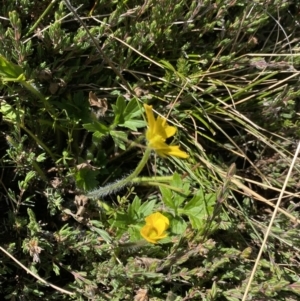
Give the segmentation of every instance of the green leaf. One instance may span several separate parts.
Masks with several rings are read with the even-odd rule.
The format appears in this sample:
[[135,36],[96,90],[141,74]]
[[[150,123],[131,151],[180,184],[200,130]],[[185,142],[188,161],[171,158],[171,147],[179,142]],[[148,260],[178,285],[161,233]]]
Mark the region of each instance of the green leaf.
[[96,178],[97,176],[100,172],[99,170],[92,170],[88,168],[82,168],[75,172],[75,176],[76,184],[78,188],[83,190],[86,191],[93,189],[99,184]]
[[140,215],[145,217],[149,215],[153,212],[153,209],[156,203],[156,200],[150,200],[152,201],[148,201],[142,204],[139,209],[139,213]]
[[125,98],[123,96],[119,96],[116,105],[112,105],[115,114],[115,118],[113,124],[115,126],[120,126],[128,128],[132,130],[136,131],[138,128],[143,127],[146,125],[144,120],[137,120],[134,118],[141,116],[142,112],[136,98],[132,98],[126,106]]
[[187,182],[183,182],[180,175],[178,173],[174,173],[173,178],[171,184],[171,186],[173,186],[177,188],[182,189],[182,193],[180,193],[173,191],[173,201],[176,208],[180,208],[178,207],[185,201],[187,196],[189,193],[189,183]]
[[204,194],[202,189],[196,194],[195,194],[193,198],[188,202],[180,213],[187,215],[189,218],[193,228],[199,229],[203,228],[204,224],[209,216],[213,213],[214,206],[216,201],[216,195],[213,193],[205,195]]
[[134,224],[134,220],[127,214],[129,213],[121,212],[117,212],[114,218],[115,219],[111,219],[110,222],[113,226],[118,228],[123,229],[123,230],[128,228],[128,225]]
[[161,192],[162,196],[162,199],[165,205],[175,210],[177,209],[173,201],[173,195],[171,190],[165,187],[160,186],[159,188]]
[[182,182],[181,178],[179,174],[175,172],[173,176],[172,181],[173,186],[178,187],[176,188],[182,187]]
[[55,105],[57,107],[62,110],[65,110],[68,117],[74,120],[79,121],[77,120],[82,120],[83,123],[88,123],[93,121],[92,113],[89,108],[91,108],[90,107],[87,100],[85,101],[86,97],[82,91],[81,91],[73,93],[66,98],[59,99],[58,101],[52,101],[51,103]]
[[133,201],[128,207],[128,213],[132,219],[137,219],[138,215],[137,217],[141,204],[141,199],[140,201],[139,197],[135,196],[134,200]]
[[186,205],[185,205],[183,210],[186,212],[193,212],[194,208],[201,207],[201,203],[205,202],[204,201],[204,195],[202,189],[200,189]]
[[171,225],[171,229],[172,233],[181,235],[186,229],[187,228],[187,224],[186,223],[182,217],[176,216],[176,217],[172,219]]
[[[14,64],[8,61],[4,56],[0,55],[0,76],[4,77],[3,80],[9,81],[13,81],[19,78],[20,76],[20,81],[22,76],[23,70],[20,66]],[[22,80],[25,80],[25,78],[23,75],[24,79]]]
[[126,121],[136,117],[141,116],[142,111],[141,111],[140,107],[136,98],[132,98],[127,105],[125,109],[123,115],[124,113],[124,118]]
[[141,128],[146,126],[146,122],[143,120],[136,120],[130,119],[132,120],[128,120],[124,122],[124,123],[119,126],[122,126],[128,128],[134,131],[137,131],[138,128]]
[[117,125],[125,123],[124,122],[124,113],[126,106],[125,98],[123,96],[119,95],[117,99],[116,105],[112,105],[112,106],[115,116],[113,124],[117,126]]
[[19,189],[22,190],[27,190],[27,189],[29,185],[30,180],[34,178],[36,174],[35,171],[29,171],[26,175],[25,179],[22,181],[18,181]]
[[127,150],[126,149],[125,141],[127,141],[127,134],[125,132],[121,131],[116,131],[112,130],[111,132],[110,130],[110,134],[114,141],[117,147],[118,147],[123,150]]
[[27,227],[30,231],[31,232],[31,236],[33,236],[40,232],[41,231],[41,227],[39,223],[36,220],[35,213],[29,208],[27,208],[27,213],[29,217],[30,222],[28,223]]
[[160,63],[169,70],[175,72],[176,72],[176,70],[173,66],[172,64],[165,60],[160,60]]
[[32,179],[36,176],[34,175],[36,175],[34,171],[30,171],[26,174],[25,181],[27,183]]
[[194,230],[195,229],[199,229],[197,230],[203,229],[204,225],[206,220],[202,220],[199,216],[191,214],[188,214],[189,219]]
[[0,110],[0,111],[4,116],[5,119],[11,122],[16,122],[20,119],[22,119],[22,117],[24,114],[24,110],[20,109],[19,108],[17,112],[14,107],[7,103],[1,103]]
[[128,233],[130,237],[130,241],[134,242],[140,240],[141,238],[140,230],[140,226],[134,225],[133,225],[128,228]]
[[168,188],[160,186],[160,190],[162,194],[162,197],[164,204],[173,209],[174,209],[176,213],[180,207],[184,201],[185,201],[187,196],[190,194],[189,189],[189,183],[187,182],[183,182],[179,174],[178,173],[174,173],[170,186],[180,190],[183,192],[177,192]]
[[53,261],[52,263],[52,267],[53,271],[57,277],[58,276],[60,275],[60,269],[58,265],[56,265]]
[[95,121],[96,122],[85,124],[83,124],[83,127],[90,132],[93,132],[97,138],[100,138],[108,134],[109,132],[109,128],[105,125],[102,123]]
[[37,156],[36,161],[39,162],[44,162],[46,159],[46,154],[45,153],[41,153],[41,154]]
[[99,222],[100,221],[94,220],[90,220],[90,223],[94,226],[91,229],[99,234],[107,243],[111,243],[112,240],[109,234],[104,230],[97,227]]

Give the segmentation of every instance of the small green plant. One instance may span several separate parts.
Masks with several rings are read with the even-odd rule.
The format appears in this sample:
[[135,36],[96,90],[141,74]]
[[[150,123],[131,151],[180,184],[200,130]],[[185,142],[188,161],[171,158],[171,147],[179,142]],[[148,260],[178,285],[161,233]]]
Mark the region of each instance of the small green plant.
[[88,197],[95,198],[106,196],[106,195],[117,192],[124,187],[129,184],[133,181],[137,182],[140,181],[136,178],[140,173],[145,166],[151,154],[151,150],[155,150],[156,153],[165,158],[167,155],[182,158],[187,158],[188,154],[185,152],[180,150],[178,146],[170,146],[165,143],[166,139],[174,135],[177,129],[174,127],[168,125],[165,118],[159,117],[155,120],[152,110],[152,106],[144,105],[146,112],[148,124],[148,128],[146,132],[146,137],[148,144],[143,156],[140,162],[132,174],[118,182],[110,184],[105,187],[92,191],[87,194]]
[[[0,297],[9,300],[158,300],[259,300],[298,300],[298,228],[299,221],[298,204],[299,169],[296,161],[273,224],[269,227],[270,215],[289,170],[299,134],[298,105],[299,89],[297,79],[299,75],[298,14],[300,8],[296,1],[231,1],[149,1],[7,0],[0,8],[0,147],[1,159],[0,196],[1,234]],[[252,283],[248,285],[254,262],[268,228],[269,235]]]

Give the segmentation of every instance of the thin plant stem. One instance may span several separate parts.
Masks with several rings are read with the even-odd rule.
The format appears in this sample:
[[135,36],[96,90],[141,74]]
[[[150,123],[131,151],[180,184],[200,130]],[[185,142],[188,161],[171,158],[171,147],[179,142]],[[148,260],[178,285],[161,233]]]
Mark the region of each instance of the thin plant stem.
[[155,176],[153,177],[140,177],[133,179],[132,183],[133,182],[135,183],[152,182],[156,181],[159,182],[168,182],[172,181],[173,177],[174,176]]
[[52,0],[46,9],[38,19],[32,27],[31,27],[26,35],[27,36],[29,36],[37,27],[46,14],[48,14],[50,10],[53,6],[57,0]]
[[20,127],[25,131],[35,140],[37,144],[41,146],[49,155],[53,160],[55,160],[55,156],[54,155],[48,147],[36,136],[27,128],[26,127],[25,125],[21,124],[20,123]]
[[48,179],[43,171],[40,167],[38,163],[34,160],[33,160],[32,164],[34,168],[42,179],[44,180],[42,181],[48,182]]
[[137,179],[135,179],[130,183],[134,184],[138,183],[138,184],[146,186],[153,186],[164,187],[179,193],[183,193],[183,190],[179,188],[177,188],[173,186],[171,186],[165,183],[151,181],[145,182],[140,182],[135,180]]
[[279,211],[279,207],[284,193],[289,179],[291,175],[292,171],[297,159],[298,155],[300,151],[300,143],[299,141],[298,146],[296,152],[295,152],[293,160],[291,164],[287,175],[280,194],[273,212],[269,225],[267,229],[260,249],[253,268],[249,279],[243,296],[242,301],[246,301],[251,284],[254,278],[255,273],[259,264],[260,259],[265,248],[266,243],[271,231],[272,226],[278,211]]
[[51,112],[52,117],[55,116],[53,109],[52,109],[47,100],[42,93],[39,92],[38,89],[33,86],[30,82],[26,81],[21,81],[20,83],[29,91],[35,96],[40,99],[43,103],[46,109],[50,114]]
[[123,84],[129,92],[130,91],[134,96],[135,94],[135,93],[125,79],[120,71],[115,66],[110,59],[105,53],[100,46],[98,42],[94,36],[91,33],[85,23],[84,23],[71,4],[69,0],[64,0],[64,2],[69,10],[83,27],[93,43],[103,58],[104,60],[121,80]]
[[29,274],[33,276],[35,278],[43,283],[47,286],[49,286],[58,291],[62,293],[70,295],[74,295],[74,292],[71,292],[67,290],[61,288],[45,280],[38,275],[34,273],[29,269],[25,266],[8,252],[3,248],[0,245],[0,250],[9,257],[21,267]]
[[133,172],[132,174],[125,178],[116,182],[100,188],[89,192],[86,196],[89,198],[93,198],[94,199],[102,197],[116,192],[120,190],[124,187],[130,184],[140,173],[143,169],[147,162],[151,153],[151,149],[150,148],[146,148],[145,152],[141,160],[136,168]]

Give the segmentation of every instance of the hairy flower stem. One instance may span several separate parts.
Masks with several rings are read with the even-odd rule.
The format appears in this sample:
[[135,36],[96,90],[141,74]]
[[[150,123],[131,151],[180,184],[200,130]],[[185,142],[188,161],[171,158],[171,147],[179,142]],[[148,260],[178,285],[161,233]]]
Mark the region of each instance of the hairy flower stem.
[[110,194],[114,193],[120,190],[131,183],[140,173],[143,169],[147,162],[151,153],[151,149],[148,147],[145,151],[145,152],[141,160],[135,170],[127,177],[116,182],[92,191],[88,192],[86,196],[89,198],[94,198],[94,199],[103,197]]
[[184,193],[183,189],[178,188],[171,185],[170,184],[173,178],[173,176],[160,176],[158,177],[139,177],[132,179],[131,184],[136,184],[140,185],[153,186],[164,187],[172,190],[179,193]]

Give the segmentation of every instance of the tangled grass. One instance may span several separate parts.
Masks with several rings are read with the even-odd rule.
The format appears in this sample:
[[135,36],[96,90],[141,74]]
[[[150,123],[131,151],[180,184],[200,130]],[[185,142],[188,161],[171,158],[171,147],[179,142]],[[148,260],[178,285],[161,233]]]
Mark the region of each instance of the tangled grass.
[[[1,235],[0,296],[8,300],[175,300],[290,300],[298,300],[299,290],[298,188],[299,184],[299,117],[299,4],[295,1],[258,1],[246,3],[242,0],[200,1],[109,1],[27,0],[9,1],[0,7],[0,19],[1,159]],[[146,150],[145,136],[146,122],[142,104],[149,104],[177,130],[175,138],[167,141],[168,145],[177,145],[190,155],[188,159],[151,155],[130,181],[111,193],[89,198],[89,193],[112,183],[116,186],[130,175],[140,163]],[[140,232],[145,225],[145,218],[160,211],[170,223],[166,237],[154,244],[145,241]]]

